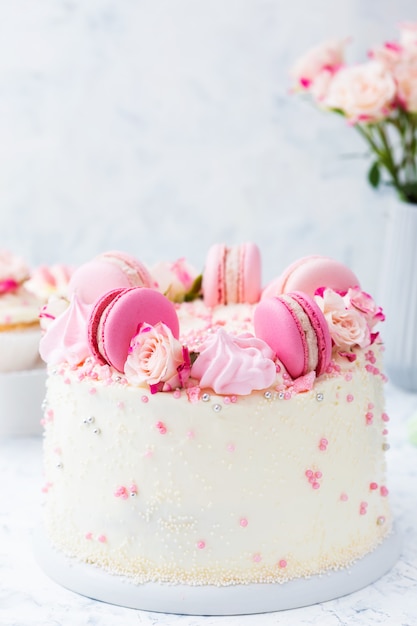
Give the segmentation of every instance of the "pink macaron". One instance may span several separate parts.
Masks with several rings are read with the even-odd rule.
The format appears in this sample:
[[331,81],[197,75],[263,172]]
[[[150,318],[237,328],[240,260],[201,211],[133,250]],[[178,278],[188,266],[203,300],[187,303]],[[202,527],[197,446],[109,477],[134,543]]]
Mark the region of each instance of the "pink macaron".
[[271,297],[294,291],[301,291],[312,296],[315,294],[316,290],[322,287],[327,287],[337,291],[346,292],[350,287],[360,286],[359,280],[353,272],[346,266],[342,263],[332,258],[318,255],[312,255],[301,258],[293,263],[278,277],[266,286],[261,295],[261,300]]
[[115,289],[101,296],[94,305],[90,316],[88,328],[88,339],[91,351],[98,361],[103,364],[108,364],[123,373],[131,341],[143,323],[154,325],[160,321],[168,326],[177,340],[179,336],[179,323],[175,307],[164,295],[153,289],[142,287]]
[[254,326],[256,336],[263,340],[270,346],[289,373],[294,379],[313,371],[315,371],[318,376],[325,372],[330,362],[332,346],[329,328],[322,312],[316,303],[308,294],[301,292],[292,292],[287,294],[262,300],[255,309],[254,316]]
[[250,242],[228,247],[224,244],[215,244],[209,250],[204,269],[202,286],[204,301],[206,305],[211,307],[221,305],[239,303],[255,303],[259,301],[261,290],[261,259],[259,249],[255,244]]
[[92,304],[104,293],[116,288],[145,287],[154,287],[154,282],[146,266],[131,255],[117,251],[109,251],[99,255],[92,260],[78,267],[71,276],[68,287],[70,295],[75,292],[81,301],[88,304]]

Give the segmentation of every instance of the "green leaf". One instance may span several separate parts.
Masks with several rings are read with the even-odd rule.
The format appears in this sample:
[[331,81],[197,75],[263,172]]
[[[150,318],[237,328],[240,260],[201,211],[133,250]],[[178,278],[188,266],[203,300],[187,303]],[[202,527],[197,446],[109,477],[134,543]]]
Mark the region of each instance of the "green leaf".
[[202,279],[202,275],[198,275],[200,276],[197,276],[192,285],[189,291],[185,294],[184,298],[185,302],[189,302],[194,300],[201,296]]
[[377,188],[379,185],[381,177],[380,174],[379,162],[375,161],[372,165],[368,173],[368,180],[372,187]]

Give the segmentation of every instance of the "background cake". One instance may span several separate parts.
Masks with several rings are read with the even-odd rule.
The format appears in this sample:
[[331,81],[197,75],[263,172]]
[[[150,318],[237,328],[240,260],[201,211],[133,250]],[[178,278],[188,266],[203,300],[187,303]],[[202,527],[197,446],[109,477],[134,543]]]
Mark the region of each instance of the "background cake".
[[[73,273],[69,307],[51,323],[41,342],[41,354],[49,364],[45,413],[45,492],[44,520],[46,535],[56,553],[70,557],[72,563],[93,564],[95,571],[128,579],[134,590],[150,584],[182,586],[193,589],[286,585],[330,572],[345,571],[382,547],[392,531],[385,462],[387,416],[384,409],[382,346],[376,326],[384,314],[369,295],[362,291],[355,274],[335,260],[316,256],[303,259],[262,290],[260,252],[253,243],[229,248],[221,244],[210,249],[202,278],[172,270],[185,280],[170,301],[161,291],[156,278],[129,260],[129,277],[127,281],[124,262],[110,279],[99,258]],[[359,586],[380,576],[387,568],[386,562],[365,579]],[[102,599],[80,584],[72,588]]]
[[[41,405],[44,396],[46,374],[45,365],[39,355],[39,344],[43,327],[42,310],[51,297],[61,297],[69,278],[70,270],[64,266],[40,267],[34,270],[20,257],[3,249],[0,253],[0,396],[1,400],[0,415],[0,435],[28,435],[40,433],[42,416]],[[52,302],[48,307],[53,308]]]

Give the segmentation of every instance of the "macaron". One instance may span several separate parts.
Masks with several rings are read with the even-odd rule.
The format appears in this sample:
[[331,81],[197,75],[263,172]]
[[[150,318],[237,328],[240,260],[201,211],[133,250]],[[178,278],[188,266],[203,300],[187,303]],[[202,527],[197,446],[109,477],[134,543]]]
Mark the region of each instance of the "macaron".
[[330,362],[332,346],[329,328],[322,312],[316,303],[308,294],[301,292],[292,292],[284,295],[264,299],[257,306],[254,313],[254,325],[255,335],[266,342],[271,348],[291,376],[295,379],[310,372],[315,371],[318,376],[325,372]]
[[260,251],[256,244],[249,242],[229,247],[224,244],[215,244],[209,250],[206,260],[203,276],[202,286],[204,302],[209,307],[221,305],[240,303],[255,303],[259,301],[261,290],[261,262]]
[[271,297],[294,291],[301,291],[313,296],[319,287],[326,287],[338,291],[346,291],[352,287],[360,286],[359,281],[353,271],[342,263],[330,257],[314,255],[302,257],[302,258],[289,265],[283,273],[266,286],[261,295],[261,300]]
[[76,292],[79,299],[84,303],[92,304],[103,294],[113,289],[120,288],[126,288],[143,286],[149,288],[154,286],[154,282],[146,266],[131,255],[117,251],[109,251],[99,255],[92,260],[78,267],[72,275],[68,285],[68,290],[70,295]]
[[152,326],[161,321],[170,328],[175,338],[179,338],[179,323],[174,304],[158,291],[144,287],[114,289],[101,296],[94,305],[89,319],[88,330],[88,341],[92,353],[101,364],[109,364],[119,371],[123,372],[132,338],[136,335],[141,325],[146,322]]

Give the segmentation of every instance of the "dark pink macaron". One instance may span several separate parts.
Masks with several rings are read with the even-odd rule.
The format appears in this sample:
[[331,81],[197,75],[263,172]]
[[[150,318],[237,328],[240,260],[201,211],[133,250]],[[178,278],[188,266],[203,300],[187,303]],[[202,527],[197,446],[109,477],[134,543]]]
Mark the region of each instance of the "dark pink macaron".
[[144,287],[113,289],[99,298],[94,305],[90,317],[88,331],[88,338],[90,347],[93,354],[101,364],[110,364],[118,371],[123,372],[132,338],[138,333],[140,327],[144,322],[152,325],[161,322],[169,327],[175,338],[179,338],[179,322],[175,307],[165,296],[156,290]]
[[297,378],[314,370],[318,376],[325,372],[330,362],[332,346],[328,325],[321,310],[316,303],[308,294],[301,292],[293,292],[281,296],[266,298],[259,303],[254,312],[254,326],[256,336],[264,340],[271,348],[293,378]]

